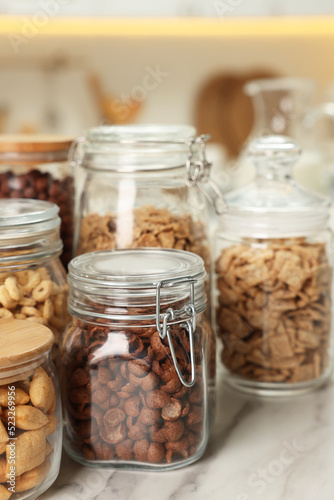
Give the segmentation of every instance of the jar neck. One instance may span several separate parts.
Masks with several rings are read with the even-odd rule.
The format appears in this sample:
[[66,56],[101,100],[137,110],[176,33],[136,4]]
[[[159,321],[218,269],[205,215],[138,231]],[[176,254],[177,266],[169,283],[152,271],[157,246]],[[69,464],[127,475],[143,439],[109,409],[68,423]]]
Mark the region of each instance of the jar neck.
[[193,300],[191,299],[189,289],[184,288],[174,295],[161,295],[158,300],[156,295],[151,293],[145,296],[145,291],[123,290],[109,290],[108,295],[85,292],[74,288],[69,276],[70,288],[68,302],[68,307],[69,311],[72,316],[90,323],[103,324],[126,324],[134,326],[156,326],[159,315],[161,325],[166,312],[173,310],[169,317],[169,324],[179,324],[190,319],[192,315],[196,316],[205,311],[207,302],[204,281],[203,281],[195,287]]
[[2,164],[3,165],[32,166],[37,165],[56,163],[54,164],[66,162],[68,158],[68,149],[65,150],[56,151],[34,152],[22,152],[14,151],[0,152],[0,168]]
[[185,169],[188,156],[188,148],[185,144],[181,145],[178,149],[168,148],[168,145],[156,147],[151,147],[133,144],[131,146],[119,144],[109,145],[103,152],[97,147],[93,145],[89,145],[85,152],[82,165],[87,170],[94,172],[129,173],[146,173],[156,175],[160,173],[171,172],[175,175],[185,175]]
[[300,142],[305,142],[305,131],[304,119],[306,114],[309,109],[313,88],[312,82],[303,79],[283,78],[278,79],[258,80],[251,82],[246,85],[245,91],[252,98],[255,116],[255,121],[253,135],[258,136],[276,134],[288,136]]
[[25,267],[31,263],[40,262],[56,258],[61,254],[63,246],[60,236],[59,226],[51,231],[32,235],[27,235],[23,237],[13,233],[12,229],[2,229],[2,237],[0,241],[0,271],[10,268],[14,268]]

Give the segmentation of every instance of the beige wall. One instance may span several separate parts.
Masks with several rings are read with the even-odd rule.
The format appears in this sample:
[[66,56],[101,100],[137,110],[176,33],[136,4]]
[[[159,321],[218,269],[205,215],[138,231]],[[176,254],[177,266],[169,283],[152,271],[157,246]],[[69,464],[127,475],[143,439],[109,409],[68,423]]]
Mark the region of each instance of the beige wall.
[[[191,37],[180,38],[152,37],[88,37],[56,37],[37,35],[23,45],[18,54],[14,54],[7,36],[0,37],[0,105],[8,105],[10,109],[8,129],[15,132],[22,121],[35,121],[41,125],[45,122],[45,105],[49,106],[56,114],[57,127],[67,133],[77,133],[97,122],[99,117],[86,81],[86,74],[93,70],[100,75],[107,90],[115,95],[130,94],[150,81],[139,122],[191,122],[193,118],[194,99],[205,80],[217,72],[235,71],[240,72],[256,68],[266,68],[285,75],[312,77],[319,83],[317,100],[325,96],[326,88],[334,82],[334,31],[331,37],[300,35],[296,37]],[[56,54],[66,54],[74,61],[73,65],[58,71],[53,79],[48,78],[41,68],[41,64]],[[145,76],[158,65],[165,74],[156,85]]]

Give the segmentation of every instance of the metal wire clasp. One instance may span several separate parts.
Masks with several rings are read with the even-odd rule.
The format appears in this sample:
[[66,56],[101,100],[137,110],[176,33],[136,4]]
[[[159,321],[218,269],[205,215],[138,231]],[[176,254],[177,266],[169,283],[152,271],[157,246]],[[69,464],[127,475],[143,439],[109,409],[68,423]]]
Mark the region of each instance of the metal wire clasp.
[[[222,192],[219,187],[211,177],[210,172],[212,165],[206,158],[206,143],[209,138],[209,135],[202,135],[198,137],[190,139],[188,145],[188,156],[186,164],[186,168],[188,177],[188,184],[191,186],[197,186],[219,216],[220,215],[227,211],[227,206]],[[199,146],[198,160],[194,160],[194,147]]]
[[[159,335],[162,339],[167,337],[175,369],[182,384],[186,387],[192,387],[195,382],[195,364],[194,341],[194,331],[196,327],[196,311],[194,303],[195,295],[194,286],[197,280],[189,276],[184,277],[167,279],[158,282],[156,286],[156,325]],[[191,317],[184,322],[180,326],[188,331],[189,338],[190,354],[191,376],[190,381],[186,382],[181,372],[177,359],[170,330],[169,321],[172,321],[184,314],[187,314]],[[175,310],[172,308],[168,308],[162,319],[162,324],[160,323],[161,311],[160,313],[161,301],[161,288],[168,286],[174,286],[185,283],[188,283],[190,287],[190,303],[186,304],[181,310]]]

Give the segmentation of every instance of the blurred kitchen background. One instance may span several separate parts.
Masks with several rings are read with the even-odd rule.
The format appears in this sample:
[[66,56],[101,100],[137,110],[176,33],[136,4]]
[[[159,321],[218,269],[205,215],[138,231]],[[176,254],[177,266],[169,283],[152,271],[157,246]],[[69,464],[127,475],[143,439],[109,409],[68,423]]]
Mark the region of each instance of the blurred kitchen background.
[[[245,83],[255,78],[288,77],[310,79],[315,83],[312,90],[298,89],[301,93],[306,92],[303,110],[304,115],[326,102],[326,117],[317,115],[311,124],[313,137],[318,134],[326,150],[327,174],[330,169],[334,139],[333,111],[334,101],[334,0],[147,0],[22,0],[0,0],[0,132],[13,133],[49,132],[76,136],[82,134],[87,128],[100,123],[194,123],[200,132],[210,132],[212,139],[211,154],[218,166],[237,159],[248,135],[256,130],[254,108],[250,96],[246,96],[243,90]],[[289,92],[284,96],[282,111],[273,103],[271,109],[275,122],[280,122],[281,116],[289,106],[289,99],[296,100]],[[300,124],[301,141],[307,142],[304,124]],[[289,120],[302,121],[292,108]],[[278,126],[277,132],[286,132],[285,128]],[[320,182],[329,182],[327,177]]]

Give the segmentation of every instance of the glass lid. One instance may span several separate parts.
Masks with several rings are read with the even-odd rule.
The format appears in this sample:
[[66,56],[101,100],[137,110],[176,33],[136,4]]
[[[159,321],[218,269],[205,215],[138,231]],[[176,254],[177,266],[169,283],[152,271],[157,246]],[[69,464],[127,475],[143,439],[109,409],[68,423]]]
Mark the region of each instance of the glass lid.
[[[168,304],[188,299],[193,286],[194,298],[194,304],[197,310],[204,310],[206,302],[206,297],[204,285],[206,274],[202,258],[195,254],[178,250],[147,248],[143,249],[134,249],[96,252],[85,254],[75,258],[70,262],[68,279],[70,286],[69,309],[71,313],[83,309],[92,311],[91,303],[98,303],[111,306],[109,315],[113,316],[114,307],[122,307],[142,309],[155,305],[158,291],[161,298],[161,304]],[[83,300],[77,300],[80,293],[84,293],[87,300],[85,305]]]
[[47,221],[56,218],[59,211],[58,206],[50,202],[27,199],[2,199],[0,202],[0,228],[25,224],[29,224]]
[[259,138],[251,142],[246,152],[253,160],[256,167],[256,177],[252,182],[238,190],[231,192],[226,195],[228,210],[221,220],[227,230],[241,233],[249,237],[269,237],[302,236],[326,226],[329,216],[330,200],[311,191],[306,189],[294,181],[292,177],[293,167],[300,157],[301,151],[297,143],[285,136],[273,135]]
[[79,145],[79,151],[74,157],[75,161],[82,161],[83,166],[88,169],[117,172],[130,172],[163,170],[175,168],[185,167],[189,151],[190,141],[196,137],[196,128],[186,125],[154,125],[142,125],[106,126],[95,127],[89,130]]
[[0,199],[0,242],[6,239],[19,238],[29,238],[32,236],[53,231],[59,227],[61,222],[58,215],[59,207],[53,203],[44,201],[29,199]]
[[179,278],[185,276],[193,276],[200,279],[205,279],[204,263],[201,257],[195,254],[179,250],[157,249],[147,248],[149,249],[136,249],[95,252],[77,257],[72,260],[69,266],[70,277],[75,280],[94,285],[99,284],[111,287],[130,288],[155,287],[157,282],[165,279],[174,278]]
[[196,130],[194,127],[186,125],[172,125],[150,124],[145,124],[141,125],[106,126],[95,127],[88,131],[87,136],[87,140],[94,142],[116,142],[129,141],[158,142],[185,142],[191,137],[196,136]]

